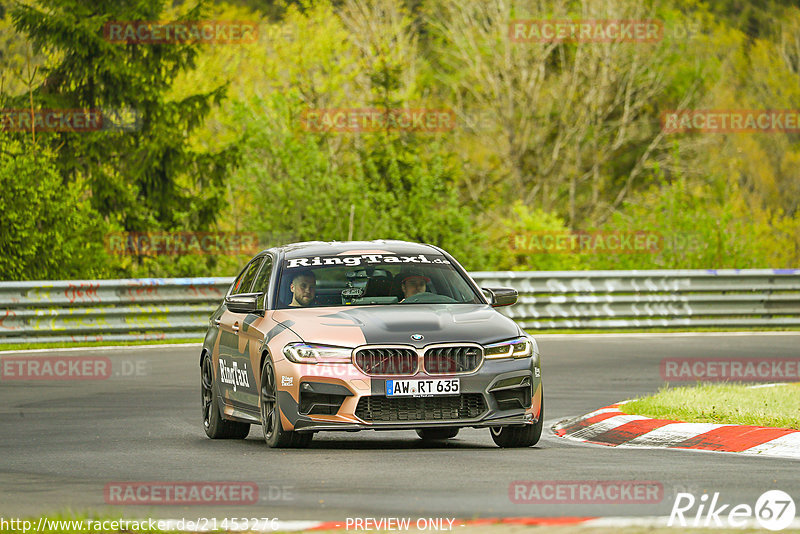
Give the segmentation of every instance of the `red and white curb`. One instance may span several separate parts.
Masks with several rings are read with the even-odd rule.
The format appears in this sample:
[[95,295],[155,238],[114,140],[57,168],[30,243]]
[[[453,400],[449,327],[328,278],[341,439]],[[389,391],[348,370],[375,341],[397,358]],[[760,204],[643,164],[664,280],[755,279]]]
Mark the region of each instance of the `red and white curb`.
[[552,427],[556,435],[576,441],[625,448],[664,448],[727,452],[771,457],[800,459],[800,430],[744,425],[697,423],[689,423],[624,414],[619,408],[623,403],[617,403],[582,416],[557,423]]
[[[438,528],[432,528],[428,526],[419,526],[413,519],[408,528],[394,528],[385,530],[404,531],[458,531],[459,527],[485,527],[513,525],[530,526],[557,526],[574,525],[583,527],[604,528],[615,528],[638,527],[650,528],[670,526],[668,517],[660,516],[644,516],[642,517],[529,517],[489,518],[466,520],[455,519],[451,525],[446,523]],[[344,521],[276,521],[264,529],[252,529],[247,532],[289,532],[338,530],[350,532],[365,532],[364,528],[355,528]],[[747,519],[742,521],[742,528],[761,528],[761,524],[755,519]],[[167,520],[167,527],[162,530],[180,530],[173,527],[181,520]],[[800,528],[800,519],[795,519],[784,528]],[[716,528],[713,524],[704,528]],[[371,528],[367,530],[380,530],[377,528]]]

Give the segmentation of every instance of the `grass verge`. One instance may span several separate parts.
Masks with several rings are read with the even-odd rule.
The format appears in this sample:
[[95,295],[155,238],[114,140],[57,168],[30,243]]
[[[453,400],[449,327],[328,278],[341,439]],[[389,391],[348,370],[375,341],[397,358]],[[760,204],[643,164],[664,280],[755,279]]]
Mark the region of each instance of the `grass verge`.
[[754,387],[742,384],[699,384],[693,387],[664,387],[655,395],[636,399],[621,406],[621,411],[628,414],[678,421],[752,425],[795,429],[800,430],[800,383],[789,384],[770,387]]

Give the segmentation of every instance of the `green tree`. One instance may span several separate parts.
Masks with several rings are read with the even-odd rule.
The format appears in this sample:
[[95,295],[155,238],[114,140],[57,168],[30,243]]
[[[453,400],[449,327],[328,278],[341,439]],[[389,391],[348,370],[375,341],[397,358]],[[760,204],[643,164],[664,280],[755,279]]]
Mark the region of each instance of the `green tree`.
[[345,240],[348,236],[349,223],[348,216],[351,207],[361,215],[366,200],[357,180],[336,158],[331,156],[323,140],[319,135],[304,131],[299,127],[303,103],[295,91],[284,95],[275,93],[264,99],[256,97],[246,104],[235,104],[233,117],[244,133],[242,140],[242,163],[232,176],[230,183],[231,207],[240,226],[235,229],[257,232],[262,242],[270,246],[296,241],[315,240]]
[[493,225],[490,233],[493,256],[490,269],[495,270],[577,270],[581,268],[580,256],[573,250],[560,250],[556,247],[546,244],[554,242],[546,240],[569,236],[570,231],[565,222],[556,215],[539,209],[532,209],[520,201],[516,201],[506,215]]
[[452,134],[386,130],[354,133],[313,132],[303,127],[302,112],[320,108],[371,108],[379,110],[429,107],[418,93],[412,62],[419,60],[407,17],[398,2],[381,4],[352,1],[343,7],[337,19],[329,3],[315,4],[303,12],[291,7],[284,22],[266,29],[266,34],[287,36],[285,46],[278,47],[264,63],[263,69],[274,75],[263,89],[268,96],[254,96],[235,108],[232,124],[243,133],[243,163],[231,182],[231,201],[233,213],[246,229],[258,231],[267,243],[312,239],[346,239],[351,235],[350,212],[353,216],[352,235],[354,239],[392,238],[426,242],[444,247],[473,269],[487,267],[486,237],[474,223],[474,212],[463,207],[456,184],[463,180],[462,162],[455,157],[446,138]]
[[418,137],[383,132],[365,139],[364,147],[360,150],[357,175],[365,183],[368,193],[368,204],[361,232],[372,238],[392,238],[434,244],[452,253],[469,269],[487,268],[488,251],[485,245],[487,237],[476,225],[472,213],[461,204],[456,187],[461,171],[458,161],[445,147],[423,135]]
[[658,184],[630,199],[621,212],[616,213],[610,222],[602,227],[604,231],[637,232],[660,236],[658,250],[637,253],[584,255],[583,262],[588,268],[605,269],[651,269],[655,268],[676,269],[757,268],[767,265],[785,266],[779,257],[772,257],[767,245],[772,231],[766,221],[751,214],[743,214],[734,199],[739,196],[732,192],[730,201],[719,191],[725,189],[725,182],[719,179],[714,183],[691,183],[681,174],[670,182],[657,167],[654,174]]
[[[166,2],[162,0],[137,0],[130,2],[111,0],[41,0],[35,4],[16,3],[11,10],[14,26],[32,42],[36,52],[48,58],[42,69],[43,80],[31,89],[36,109],[100,109],[106,118],[117,113],[128,113],[137,118],[130,128],[106,128],[93,132],[45,132],[36,134],[37,142],[50,148],[55,158],[55,167],[65,185],[84,184],[89,188],[92,206],[102,217],[128,231],[182,230],[208,230],[214,223],[223,205],[223,179],[235,159],[235,147],[213,152],[200,151],[191,144],[191,135],[203,122],[210,109],[224,98],[226,86],[178,99],[168,98],[176,75],[193,68],[199,44],[115,44],[103,37],[103,26],[108,21],[162,20]],[[204,7],[202,3],[182,15],[185,20],[202,19]],[[27,95],[14,95],[7,101],[14,107],[27,107]]]
[[25,150],[23,146],[0,132],[0,189],[3,193],[0,197],[0,235],[0,280],[41,280],[90,278],[102,278],[113,272],[103,247],[103,236],[107,226],[92,208],[79,184],[63,184],[55,165],[55,159],[51,152]]

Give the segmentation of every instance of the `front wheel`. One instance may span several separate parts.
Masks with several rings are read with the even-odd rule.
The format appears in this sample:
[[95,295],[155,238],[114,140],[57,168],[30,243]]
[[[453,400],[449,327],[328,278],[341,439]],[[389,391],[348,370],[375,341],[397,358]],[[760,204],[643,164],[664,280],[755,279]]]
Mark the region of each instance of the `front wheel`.
[[272,360],[267,357],[262,368],[261,377],[261,416],[263,435],[268,446],[272,448],[283,448],[292,447],[303,448],[308,446],[312,440],[313,433],[302,433],[284,430],[281,422],[278,393],[276,386],[276,375]]
[[535,445],[539,441],[543,429],[544,415],[544,399],[542,396],[542,402],[538,421],[534,424],[530,425],[514,425],[499,427],[490,427],[491,436],[496,445],[503,448],[516,448],[529,447]]
[[203,360],[201,368],[201,395],[204,429],[207,436],[213,439],[245,439],[249,433],[250,424],[227,420],[223,419],[220,413],[216,388],[214,383],[213,368],[210,355],[206,354]]

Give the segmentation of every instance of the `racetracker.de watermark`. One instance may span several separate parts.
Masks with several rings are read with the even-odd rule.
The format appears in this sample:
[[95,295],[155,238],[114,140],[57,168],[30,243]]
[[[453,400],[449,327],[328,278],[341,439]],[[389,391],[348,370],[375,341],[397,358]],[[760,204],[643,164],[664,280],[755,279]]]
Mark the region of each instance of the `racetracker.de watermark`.
[[36,520],[0,517],[0,531],[14,531],[22,534],[52,532],[84,532],[91,534],[106,532],[113,534],[123,532],[130,533],[137,532],[150,533],[158,531],[200,532],[223,531],[277,531],[280,527],[279,518],[234,518],[199,517],[175,519],[78,519],[53,519],[43,516]]
[[[355,366],[349,363],[320,363],[316,364],[306,363],[302,363],[297,366],[299,379],[302,382],[306,378],[336,378],[344,380],[365,379],[370,378]],[[297,385],[293,376],[285,375],[281,375],[281,386],[286,387]]]
[[800,379],[800,358],[789,359],[767,358],[704,358],[700,359],[684,358],[666,358],[660,361],[660,373],[663,380],[671,382],[682,381],[781,381],[791,381]]
[[115,359],[113,365],[110,358],[101,356],[5,356],[0,359],[0,381],[80,381],[103,380],[111,378],[119,378],[147,376],[150,372],[147,360]]
[[106,40],[115,44],[240,44],[257,42],[258,37],[258,26],[256,22],[250,21],[218,21],[210,20],[200,21],[108,21],[103,28],[103,35]]
[[32,130],[44,132],[79,132],[100,131],[103,126],[102,111],[93,109],[85,110],[75,109],[47,109],[43,110],[17,109],[2,109],[0,113],[0,130],[7,131],[28,131]]
[[77,132],[114,131],[133,131],[140,130],[142,125],[141,114],[137,111],[129,108],[107,109],[52,109],[34,110],[33,109],[0,109],[0,130],[4,131],[23,132],[33,131],[38,132]]
[[444,132],[453,130],[456,125],[455,113],[450,109],[404,108],[381,109],[377,108],[330,108],[326,109],[307,109],[303,111],[301,118],[303,129],[312,132],[364,133],[382,131]]
[[193,255],[251,255],[258,251],[258,239],[256,233],[198,232],[126,232],[106,234],[104,241],[106,250],[111,254],[121,256]]
[[509,238],[512,251],[540,254],[551,254],[555,253],[570,254],[618,254],[641,253],[656,253],[663,249],[663,236],[656,232],[643,231],[629,232],[606,231],[586,232],[581,231],[573,232],[564,231],[560,232],[543,231],[511,234]]
[[661,113],[661,123],[662,131],[666,133],[681,133],[686,132],[709,133],[796,133],[800,132],[800,110],[713,110],[698,109],[694,110],[671,110]]
[[105,503],[111,505],[249,505],[256,504],[259,500],[259,488],[255,482],[182,482],[150,481],[148,482],[111,482],[105,485],[104,490]]
[[536,481],[514,481],[509,486],[509,499],[516,504],[647,504],[660,503],[664,497],[664,488],[660,482],[652,481]]
[[621,20],[599,19],[555,20],[539,19],[537,20],[512,20],[509,24],[508,37],[511,42],[520,43],[559,43],[564,42],[587,43],[634,42],[653,43],[662,40],[664,33],[664,24],[658,20]]

